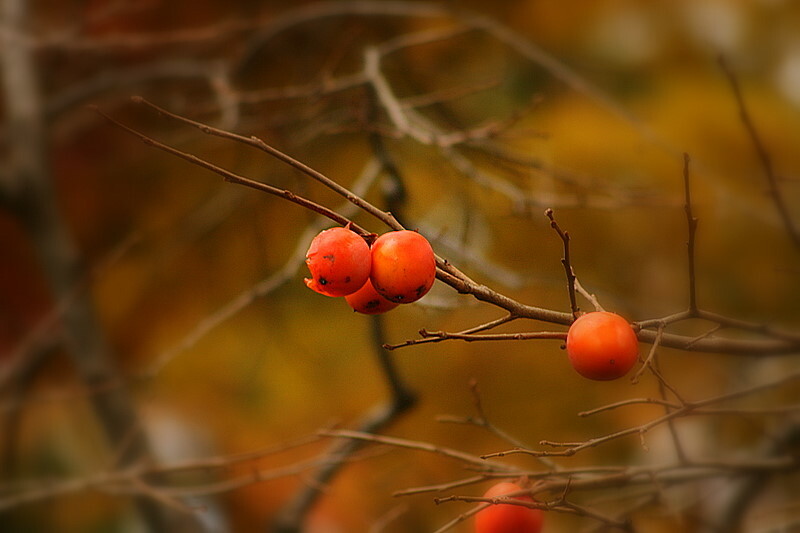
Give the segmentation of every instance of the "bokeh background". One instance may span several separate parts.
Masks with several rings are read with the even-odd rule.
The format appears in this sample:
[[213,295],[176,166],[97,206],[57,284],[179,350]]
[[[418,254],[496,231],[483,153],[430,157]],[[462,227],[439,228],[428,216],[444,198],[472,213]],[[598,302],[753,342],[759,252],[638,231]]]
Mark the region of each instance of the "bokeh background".
[[[87,479],[109,470],[125,443],[107,443],[90,402],[123,386],[158,461],[168,464],[279,447],[334,424],[353,428],[371,408],[389,400],[368,317],[353,314],[342,300],[323,297],[304,288],[302,255],[320,218],[278,198],[225,183],[218,176],[147,146],[85,107],[91,103],[136,129],[243,175],[297,192],[336,209],[342,200],[264,153],[167,120],[129,98],[136,94],[177,113],[247,135],[257,135],[346,186],[360,185],[375,151],[369,135],[380,134],[407,188],[402,220],[430,237],[436,251],[480,281],[525,303],[568,312],[560,242],[542,212],[549,206],[572,238],[573,265],[581,283],[607,307],[633,320],[660,317],[687,306],[686,222],[683,210],[682,152],[690,153],[695,214],[700,218],[696,249],[699,305],[720,313],[797,330],[800,258],[768,192],[768,183],[739,115],[730,85],[716,58],[722,53],[738,79],[751,116],[768,151],[789,211],[800,225],[800,4],[789,0],[614,1],[552,2],[541,0],[449,3],[498,22],[572,70],[588,89],[580,91],[485,32],[467,31],[386,54],[381,69],[400,100],[433,99],[419,111],[445,132],[502,123],[492,141],[517,159],[513,162],[465,148],[463,154],[484,179],[469,177],[447,152],[396,134],[363,87],[332,92],[330,84],[362,69],[364,48],[404,35],[455,27],[450,17],[341,15],[296,22],[262,40],[264,32],[315,2],[40,0],[28,2],[19,42],[4,23],[4,46],[29,46],[40,97],[46,166],[60,223],[80,256],[82,270],[73,289],[89,301],[119,380],[88,387],[58,339],[73,299],[54,291],[31,231],[10,208],[0,212],[0,369],[6,372],[32,353],[44,354],[25,376],[3,383],[3,497],[60,480]],[[481,454],[510,447],[480,428],[437,422],[438,416],[474,414],[469,382],[476,378],[490,420],[525,443],[581,440],[648,420],[658,410],[633,408],[582,420],[575,413],[621,399],[656,394],[653,380],[589,383],[573,372],[557,341],[470,343],[453,341],[392,351],[400,376],[420,398],[416,406],[385,429],[385,433]],[[384,531],[433,531],[470,507],[462,503],[434,506],[431,494],[394,498],[396,490],[466,478],[463,466],[435,454],[369,447],[333,478],[309,518],[307,532],[366,532],[386,518]],[[141,525],[127,495],[76,489],[0,510],[0,529],[11,531],[136,531]],[[712,395],[797,366],[793,359],[763,360],[661,350],[665,375],[692,399]],[[309,479],[306,471],[257,482],[196,502],[206,522],[231,531],[260,531]],[[439,283],[427,297],[384,316],[386,343],[416,338],[420,329],[458,331],[503,315]],[[736,453],[756,444],[771,421],[705,420],[685,430],[700,452]],[[636,516],[641,531],[692,531],[691,512],[714,500],[707,487]],[[178,482],[189,484],[274,469],[316,456],[331,443],[324,439],[213,472],[194,472]],[[595,449],[563,461],[564,466],[657,462],[670,454],[656,433],[646,453],[635,438]],[[553,514],[544,531],[573,531],[591,523]],[[364,195],[384,207],[387,177],[379,174]],[[517,322],[499,331],[564,330],[554,325]],[[353,219],[378,234],[387,228],[362,213]],[[233,303],[250,298],[248,305],[208,328]],[[762,525],[785,517],[768,509],[754,519]],[[14,101],[5,89],[1,117],[9,119]],[[4,155],[17,131],[4,121]],[[534,459],[506,458],[535,469]],[[460,490],[480,496],[486,484]],[[796,505],[796,489],[781,496]],[[780,390],[789,402],[798,394]],[[470,531],[469,521],[453,531]]]

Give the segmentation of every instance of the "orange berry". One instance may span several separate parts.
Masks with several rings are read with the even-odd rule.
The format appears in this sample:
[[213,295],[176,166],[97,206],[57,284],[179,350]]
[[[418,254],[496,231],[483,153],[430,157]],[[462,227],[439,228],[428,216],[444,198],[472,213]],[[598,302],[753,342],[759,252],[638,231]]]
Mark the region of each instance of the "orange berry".
[[402,230],[385,233],[377,238],[372,246],[372,270],[370,276],[374,288],[388,300],[399,303],[409,303],[419,300],[428,292],[434,283],[436,272],[435,256],[432,247],[425,237],[414,231]]
[[[489,506],[476,514],[475,529],[476,533],[539,533],[542,528],[544,513],[539,509],[533,509],[517,505],[500,503]],[[487,498],[497,498],[523,489],[519,485],[509,482],[502,482],[492,486],[483,496]],[[520,495],[513,498],[525,501],[534,501],[528,495]]]
[[398,306],[398,303],[389,301],[378,293],[374,288],[370,280],[368,280],[359,290],[352,294],[345,296],[345,299],[352,309],[360,313],[371,315],[380,314],[391,310]]
[[587,378],[595,380],[611,380],[619,378],[628,373],[638,360],[638,339],[629,322],[617,314],[606,312],[589,312],[576,319],[570,327],[567,335],[566,346],[570,362],[577,372]]
[[312,277],[304,279],[307,286],[318,293],[329,296],[344,296],[353,293],[362,287],[369,278],[371,263],[370,249],[364,239],[354,232],[346,228],[334,227],[321,232],[313,239],[306,255],[306,263]]

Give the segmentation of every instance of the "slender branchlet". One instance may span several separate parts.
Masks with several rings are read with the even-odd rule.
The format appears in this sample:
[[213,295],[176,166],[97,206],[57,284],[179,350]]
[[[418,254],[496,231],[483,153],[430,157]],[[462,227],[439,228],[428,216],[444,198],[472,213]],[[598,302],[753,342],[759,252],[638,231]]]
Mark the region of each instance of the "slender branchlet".
[[698,220],[693,213],[690,184],[690,158],[688,154],[684,152],[683,176],[685,199],[684,210],[687,218],[688,230],[687,250],[688,258],[689,296],[689,313],[695,316],[698,310],[696,288],[696,270],[695,253],[696,233]]
[[564,255],[561,261],[565,271],[568,285],[568,291],[571,311],[574,318],[579,317],[580,311],[577,303],[575,286],[576,284],[576,278],[571,264],[570,253],[570,237],[568,232],[562,230],[554,218],[554,213],[552,208],[548,208],[545,212],[545,216],[550,220],[550,225],[557,233],[561,239],[563,244]]

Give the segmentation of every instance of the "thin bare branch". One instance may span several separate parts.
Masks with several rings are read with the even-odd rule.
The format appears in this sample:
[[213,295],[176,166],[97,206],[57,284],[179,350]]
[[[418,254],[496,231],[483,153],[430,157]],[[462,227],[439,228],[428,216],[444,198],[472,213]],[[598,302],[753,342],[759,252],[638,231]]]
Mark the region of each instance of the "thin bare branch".
[[483,475],[478,475],[467,478],[439,484],[400,490],[393,493],[394,496],[403,496],[414,495],[422,493],[436,492],[440,492],[478,483],[486,480],[487,476]]
[[603,311],[605,310],[598,300],[594,294],[590,293],[585,289],[576,277],[574,280],[575,285],[575,289],[591,303],[596,311]]
[[[458,332],[459,335],[471,335],[492,329],[506,323],[508,323],[518,318],[511,314],[468,329]],[[440,342],[447,339],[437,337],[424,337],[417,339],[410,339],[398,344],[388,344],[384,346],[387,349],[392,350],[408,346],[427,343]]]
[[442,331],[428,331],[421,328],[420,335],[424,338],[434,338],[444,340],[451,340],[455,339],[469,342],[480,341],[497,341],[520,340],[547,339],[566,341],[566,332],[550,332],[548,331],[500,334],[468,334],[450,333]]
[[650,404],[667,406],[673,408],[679,408],[682,406],[676,403],[667,401],[662,399],[650,398],[632,398],[623,400],[586,411],[579,412],[577,416],[586,417],[603,412],[630,405],[639,405]]
[[478,468],[479,471],[496,472],[504,472],[512,475],[519,471],[514,467],[486,460],[480,457],[451,448],[438,446],[427,442],[377,435],[361,432],[345,430],[320,431],[319,435],[329,437],[362,440],[379,444],[385,444],[395,447],[412,449],[441,455]]

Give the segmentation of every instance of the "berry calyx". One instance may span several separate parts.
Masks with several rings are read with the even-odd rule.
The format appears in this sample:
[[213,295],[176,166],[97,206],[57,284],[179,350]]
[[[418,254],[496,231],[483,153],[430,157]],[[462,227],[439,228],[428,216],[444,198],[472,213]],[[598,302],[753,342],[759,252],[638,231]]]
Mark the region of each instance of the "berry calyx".
[[[475,527],[475,533],[539,533],[542,528],[544,513],[540,510],[517,505],[500,503],[493,504],[478,512],[476,516]],[[493,486],[484,494],[484,498],[496,498],[522,490],[521,486],[515,483],[507,482],[502,482]],[[514,498],[524,501],[533,501],[532,497],[525,495],[514,496]]]
[[369,278],[364,285],[359,290],[352,294],[345,296],[347,302],[354,311],[364,314],[373,315],[380,314],[392,310],[400,304],[388,300],[378,293],[374,288]]
[[305,282],[308,287],[321,294],[336,297],[351,294],[360,289],[369,278],[371,265],[371,259],[369,247],[363,238],[351,230],[341,227],[335,227],[320,232],[312,241],[306,255],[306,263],[311,274],[311,278],[306,278]]
[[372,246],[372,265],[370,278],[376,291],[390,301],[398,303],[409,303],[419,300],[429,291],[434,282],[436,274],[436,265],[434,252],[427,239],[415,231],[401,230],[386,233],[377,238]]
[[577,372],[587,378],[595,380],[613,380],[626,375],[635,364],[638,358],[638,339],[629,322],[617,314],[602,311],[586,313],[574,321],[567,334],[566,347],[570,362]]

